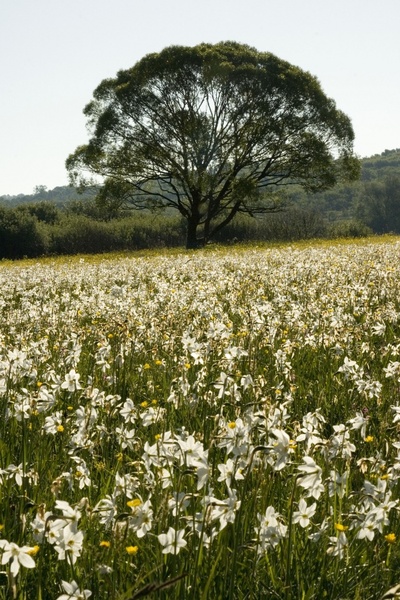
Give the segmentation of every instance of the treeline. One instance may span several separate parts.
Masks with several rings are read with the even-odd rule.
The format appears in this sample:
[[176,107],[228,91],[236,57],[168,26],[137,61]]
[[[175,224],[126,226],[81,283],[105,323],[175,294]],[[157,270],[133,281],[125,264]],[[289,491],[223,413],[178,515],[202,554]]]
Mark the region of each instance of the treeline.
[[[134,211],[121,208],[108,212],[104,205],[99,205],[90,192],[80,196],[73,187],[60,187],[50,191],[39,185],[31,196],[0,196],[0,258],[15,258],[62,254],[97,253],[112,251],[181,246],[185,245],[185,222],[178,214],[169,212]],[[391,150],[363,160],[361,181],[350,185],[342,185],[326,192],[309,196],[299,190],[294,190],[289,197],[287,210],[255,219],[248,216],[237,216],[231,224],[221,231],[216,241],[222,243],[253,241],[293,241],[301,239],[363,236],[372,233],[400,233],[400,149]]]

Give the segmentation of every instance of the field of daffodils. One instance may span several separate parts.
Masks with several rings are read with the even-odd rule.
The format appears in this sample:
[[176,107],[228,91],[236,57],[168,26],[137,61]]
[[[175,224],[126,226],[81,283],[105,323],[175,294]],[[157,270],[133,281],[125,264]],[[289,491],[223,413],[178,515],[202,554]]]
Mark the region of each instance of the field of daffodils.
[[391,239],[356,243],[198,251],[149,256],[77,258],[0,265],[0,600],[136,599],[141,598],[232,600],[269,598],[297,600],[395,598],[400,579],[400,240]]

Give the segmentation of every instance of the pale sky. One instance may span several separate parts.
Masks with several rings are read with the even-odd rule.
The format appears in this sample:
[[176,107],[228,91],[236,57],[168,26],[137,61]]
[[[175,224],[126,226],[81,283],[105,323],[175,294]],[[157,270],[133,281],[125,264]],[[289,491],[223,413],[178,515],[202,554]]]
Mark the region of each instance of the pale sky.
[[131,67],[146,54],[159,51],[170,45],[195,45],[202,42],[237,41],[274,54],[317,76],[324,90],[352,120],[356,135],[355,150],[362,157],[400,147],[400,36],[400,0],[0,0],[0,195],[32,192],[35,185],[46,185],[49,189],[68,184],[65,162],[67,156],[88,140],[82,110],[92,97],[92,92],[103,79],[115,76],[118,70]]

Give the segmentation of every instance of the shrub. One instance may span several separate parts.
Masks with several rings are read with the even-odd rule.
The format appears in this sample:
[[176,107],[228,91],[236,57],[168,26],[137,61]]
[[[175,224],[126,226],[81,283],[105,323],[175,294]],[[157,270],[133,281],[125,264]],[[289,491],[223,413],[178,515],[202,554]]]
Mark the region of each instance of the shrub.
[[48,250],[48,236],[44,227],[38,222],[37,218],[24,211],[18,211],[15,209],[0,208],[0,257],[14,259],[26,257],[33,257],[45,254]]
[[373,232],[371,228],[361,221],[354,219],[350,220],[345,220],[336,222],[330,224],[327,230],[327,237],[332,238],[351,238],[366,237],[372,234]]
[[240,215],[218,235],[217,241],[224,242],[235,240],[240,241],[291,241],[316,238],[325,236],[326,230],[326,224],[321,214],[312,210],[294,207],[281,212],[267,214],[260,218],[253,218],[246,215]]

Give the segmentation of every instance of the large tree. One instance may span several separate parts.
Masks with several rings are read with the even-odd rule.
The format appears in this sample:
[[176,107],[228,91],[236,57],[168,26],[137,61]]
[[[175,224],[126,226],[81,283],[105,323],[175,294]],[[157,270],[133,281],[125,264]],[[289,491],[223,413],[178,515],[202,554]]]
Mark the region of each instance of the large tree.
[[352,147],[354,136],[350,120],[323,92],[317,78],[275,56],[235,42],[223,42],[213,45],[204,43],[194,47],[171,46],[158,53],[147,55],[130,69],[118,72],[116,78],[103,80],[94,92],[94,98],[84,109],[91,137],[86,145],[78,147],[66,162],[72,184],[79,185],[100,182],[104,185],[100,198],[128,201],[132,207],[166,206],[176,208],[187,221],[187,247],[193,248],[204,244],[241,211],[252,215],[280,209],[282,187],[288,184],[299,184],[308,191],[326,190],[340,180],[350,180],[358,177],[358,160],[354,157]]

